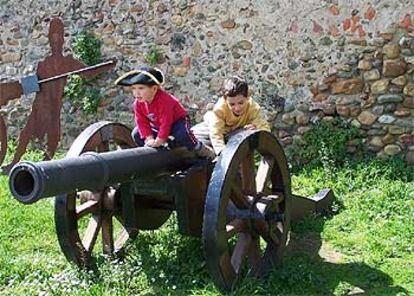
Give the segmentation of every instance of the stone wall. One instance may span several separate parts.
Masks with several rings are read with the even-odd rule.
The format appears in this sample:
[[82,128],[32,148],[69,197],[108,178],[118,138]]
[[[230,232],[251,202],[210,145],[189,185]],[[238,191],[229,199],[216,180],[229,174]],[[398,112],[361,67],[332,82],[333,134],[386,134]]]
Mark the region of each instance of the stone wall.
[[[154,46],[163,52],[163,59],[158,66],[166,72],[168,80],[166,88],[179,97],[200,121],[207,104],[217,99],[222,79],[231,74],[245,76],[252,86],[253,96],[268,109],[268,115],[280,140],[286,145],[300,139],[302,134],[310,128],[312,122],[340,117],[350,121],[365,132],[367,148],[381,155],[404,154],[409,163],[414,163],[414,109],[413,102],[414,28],[412,23],[413,7],[409,0],[357,1],[294,1],[282,0],[188,1],[184,0],[166,1],[75,0],[67,2],[57,1],[0,0],[0,81],[7,81],[33,73],[37,63],[49,54],[47,35],[48,20],[56,15],[64,20],[66,33],[65,41],[66,51],[70,53],[70,41],[74,33],[84,30],[93,31],[103,42],[103,53],[106,58],[116,57],[119,61],[114,72],[105,76],[99,83],[105,99],[97,115],[87,117],[78,111],[72,113],[70,102],[65,102],[62,114],[62,146],[66,147],[80,131],[90,123],[103,119],[120,121],[132,125],[131,97],[120,89],[115,89],[112,84],[116,76],[144,62],[145,53]],[[9,134],[15,137],[23,126],[34,96],[27,96],[10,103],[1,110],[9,124]]]
[[[411,157],[411,153],[407,151],[413,145],[413,136],[414,122],[413,118],[414,100],[414,84],[412,79],[413,67],[414,44],[411,39],[399,36],[395,34],[383,35],[369,46],[364,41],[362,48],[359,44],[357,50],[359,54],[357,58],[350,60],[336,71],[328,76],[321,79],[311,90],[314,94],[309,110],[324,120],[331,120],[335,115],[350,120],[353,125],[365,131],[367,148],[379,155],[396,155],[406,150],[408,155],[407,159]],[[283,115],[282,121],[287,122],[292,121],[291,112]],[[399,39],[399,43],[393,42],[394,39]],[[405,30],[399,30],[405,35]]]

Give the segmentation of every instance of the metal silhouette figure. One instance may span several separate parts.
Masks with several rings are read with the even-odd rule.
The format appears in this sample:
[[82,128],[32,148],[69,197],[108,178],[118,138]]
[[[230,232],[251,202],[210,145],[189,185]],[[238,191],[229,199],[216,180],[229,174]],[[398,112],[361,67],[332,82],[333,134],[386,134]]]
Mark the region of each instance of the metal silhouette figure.
[[[31,140],[36,139],[43,140],[46,136],[46,151],[44,151],[44,160],[53,158],[59,143],[61,133],[60,116],[63,100],[64,89],[68,75],[78,72],[84,77],[89,79],[115,66],[115,61],[100,64],[92,67],[88,67],[76,59],[71,55],[63,56],[64,30],[63,22],[58,17],[51,20],[48,34],[51,50],[51,54],[38,64],[37,73],[36,77],[31,76],[28,83],[27,79],[22,79],[21,83],[15,82],[0,84],[0,106],[5,104],[9,100],[20,97],[23,93],[36,92],[36,96],[33,102],[32,110],[29,116],[26,124],[20,134],[17,147],[12,162],[2,168],[3,173],[8,173],[12,166],[19,161],[25,152],[28,144]],[[6,153],[7,143],[6,127],[3,119],[1,117],[0,122],[0,138],[1,142],[0,165]],[[33,78],[38,85],[33,88]]]
[[[22,92],[22,88],[19,82],[12,82],[0,84],[0,108],[5,105],[6,105],[8,101],[17,98],[21,96]],[[6,155],[7,151],[7,140],[8,142],[7,133],[7,127],[3,117],[2,117],[0,112],[0,165],[2,164]]]

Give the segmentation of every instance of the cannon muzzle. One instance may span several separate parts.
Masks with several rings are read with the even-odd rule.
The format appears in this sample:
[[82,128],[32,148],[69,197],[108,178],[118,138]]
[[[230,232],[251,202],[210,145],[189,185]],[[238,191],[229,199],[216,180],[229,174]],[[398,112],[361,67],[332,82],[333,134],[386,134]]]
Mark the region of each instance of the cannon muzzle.
[[39,199],[81,190],[102,190],[104,187],[124,182],[143,176],[155,175],[166,172],[183,165],[183,160],[194,158],[194,153],[182,147],[171,150],[158,150],[153,148],[141,147],[101,153],[87,152],[78,157],[72,157],[59,160],[44,161],[36,163],[27,161],[23,161],[16,164],[12,169],[9,175],[9,187],[12,194],[17,200],[25,204],[30,204],[39,200]]

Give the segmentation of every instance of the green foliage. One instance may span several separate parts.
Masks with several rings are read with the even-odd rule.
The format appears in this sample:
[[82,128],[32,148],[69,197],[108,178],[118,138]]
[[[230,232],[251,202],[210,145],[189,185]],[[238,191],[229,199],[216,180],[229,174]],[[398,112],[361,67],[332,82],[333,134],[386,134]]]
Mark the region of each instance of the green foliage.
[[74,53],[74,57],[80,60],[87,65],[92,65],[96,64],[100,62],[102,57],[101,50],[102,42],[98,39],[90,32],[83,31],[76,34],[73,41],[72,46]]
[[71,75],[65,88],[65,95],[70,99],[72,103],[75,108],[80,109],[86,114],[95,114],[99,105],[101,98],[100,93],[98,89],[92,86],[91,82],[85,79],[78,75]]
[[[78,75],[71,75],[68,79],[64,94],[71,102],[74,107],[81,110],[86,114],[95,114],[102,98],[98,88],[94,87],[93,85],[97,78],[88,80]],[[101,47],[102,43],[91,33],[83,31],[75,35],[72,44],[74,56],[85,64],[88,65],[93,65],[99,63],[101,60]]]
[[156,47],[154,46],[155,47],[151,47],[149,51],[144,54],[144,61],[150,65],[152,66],[155,65],[161,61],[162,55],[161,51]]
[[[354,157],[358,157],[365,156],[365,152],[362,143],[362,138],[359,130],[343,120],[336,120],[332,122],[319,122],[313,125],[312,129],[305,133],[303,137],[303,143],[294,143],[285,150],[290,163],[294,171],[299,169],[305,165],[313,167],[322,166],[329,168],[344,164]],[[349,151],[350,143],[357,147],[356,154],[351,154]]]

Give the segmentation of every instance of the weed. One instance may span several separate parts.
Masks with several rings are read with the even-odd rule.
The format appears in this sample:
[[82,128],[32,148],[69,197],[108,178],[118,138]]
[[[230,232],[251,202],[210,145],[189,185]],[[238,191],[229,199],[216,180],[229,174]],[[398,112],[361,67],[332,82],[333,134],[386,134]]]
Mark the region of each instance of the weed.
[[292,170],[296,171],[305,166],[316,167],[321,166],[329,169],[337,166],[346,164],[355,154],[349,153],[350,145],[355,146],[358,153],[355,155],[361,157],[366,155],[362,145],[362,138],[359,130],[348,123],[340,120],[336,120],[332,122],[319,122],[313,125],[312,129],[303,135],[304,144],[299,144],[295,143],[289,146],[286,151]]
[[162,58],[162,54],[160,50],[156,47],[151,47],[149,51],[144,54],[144,61],[148,64],[152,66],[153,66],[160,62]]
[[[71,102],[75,109],[80,109],[87,114],[92,114],[96,113],[98,107],[102,97],[98,89],[93,85],[97,78],[88,80],[79,75],[71,75],[68,79],[65,89],[64,94]],[[72,45],[74,54],[75,57],[87,65],[93,65],[99,63],[101,60],[101,41],[97,39],[94,35],[86,31],[82,31],[74,36]]]

